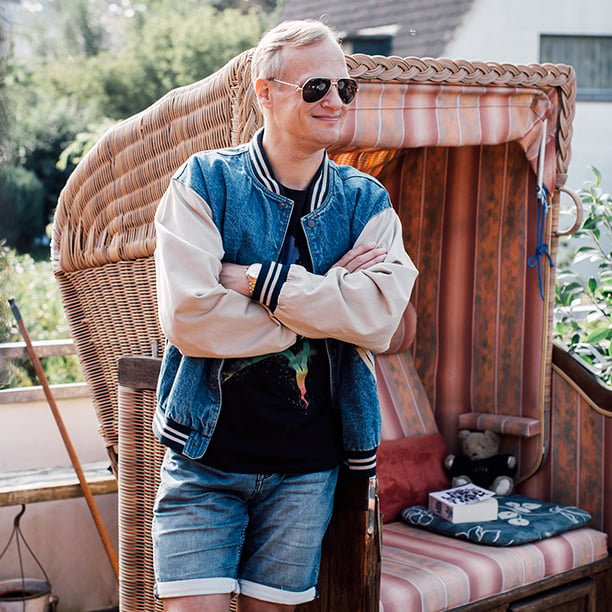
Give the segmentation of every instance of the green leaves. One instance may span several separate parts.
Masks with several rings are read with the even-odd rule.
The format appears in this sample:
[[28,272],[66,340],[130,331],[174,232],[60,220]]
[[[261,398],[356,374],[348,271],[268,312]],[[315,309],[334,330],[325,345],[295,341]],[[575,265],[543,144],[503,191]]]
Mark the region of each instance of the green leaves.
[[554,336],[591,366],[604,383],[611,384],[612,368],[612,197],[601,189],[601,173],[593,167],[595,179],[578,192],[585,209],[585,219],[581,228],[561,246],[569,251],[569,257],[558,264],[555,291],[555,319]]
[[587,337],[585,341],[588,343],[594,344],[599,343],[605,340],[610,340],[612,337],[612,329],[605,327],[598,327],[593,330]]
[[[0,225],[0,237],[23,252],[31,248],[32,237],[41,237],[52,216],[60,192],[74,166],[90,147],[99,127],[131,116],[152,104],[172,89],[202,79],[221,67],[241,52],[255,45],[274,18],[268,11],[276,4],[255,0],[215,3],[218,8],[200,0],[126,0],[119,3],[108,0],[65,0],[45,3],[39,14],[27,16],[25,9],[16,7],[24,21],[15,35],[19,40],[0,60],[0,162],[33,172],[42,184],[42,211],[32,220],[0,212],[16,226],[19,242]],[[12,191],[0,193],[0,203],[15,210],[21,206]]]

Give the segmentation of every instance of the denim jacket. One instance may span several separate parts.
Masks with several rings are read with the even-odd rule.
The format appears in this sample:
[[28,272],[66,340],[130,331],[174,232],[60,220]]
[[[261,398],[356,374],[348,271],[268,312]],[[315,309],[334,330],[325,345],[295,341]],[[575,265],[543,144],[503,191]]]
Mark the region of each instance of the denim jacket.
[[[380,414],[372,352],[385,350],[405,310],[417,273],[404,249],[401,227],[385,189],[377,180],[348,166],[337,165],[325,155],[309,191],[309,212],[301,219],[313,267],[312,273],[298,265],[276,264],[291,215],[293,201],[285,197],[264,155],[260,131],[249,144],[223,150],[202,152],[191,157],[176,173],[156,212],[157,245],[156,262],[160,324],[168,340],[158,386],[158,404],[152,429],[161,442],[192,459],[203,457],[221,411],[221,372],[225,358],[245,357],[281,351],[292,345],[298,336],[326,339],[333,397],[339,408],[348,465],[351,469],[370,470],[375,463],[375,450],[380,440]],[[254,294],[250,299],[219,284],[222,261],[246,265],[257,262],[262,264]],[[341,267],[331,267],[353,246],[372,241],[388,250],[386,260],[366,270],[350,273]]]

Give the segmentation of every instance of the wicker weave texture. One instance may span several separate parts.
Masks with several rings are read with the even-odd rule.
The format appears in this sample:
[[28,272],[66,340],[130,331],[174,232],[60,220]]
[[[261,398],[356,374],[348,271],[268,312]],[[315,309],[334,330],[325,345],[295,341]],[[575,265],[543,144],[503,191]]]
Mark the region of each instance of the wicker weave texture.
[[164,609],[160,601],[156,601],[154,595],[155,578],[154,580],[151,528],[154,500],[159,481],[159,472],[165,449],[155,439],[149,427],[155,407],[155,392],[145,390],[137,390],[121,387],[119,391],[120,419],[119,426],[120,436],[119,471],[127,477],[120,478],[119,489],[119,556],[121,572],[120,587],[120,612],[160,612]]
[[[257,126],[257,115],[249,81],[242,77],[248,70],[250,55],[243,54],[207,79],[171,92],[149,109],[111,129],[97,144],[73,173],[61,195],[54,222],[53,235],[53,257],[54,269],[78,354],[91,392],[102,434],[115,470],[118,439],[117,412],[117,359],[124,355],[153,355],[161,349],[163,338],[158,324],[153,255],[155,244],[153,220],[156,208],[173,172],[196,150],[228,146],[253,134]],[[239,135],[233,134],[238,125]]]
[[[248,137],[244,130],[256,130],[254,98],[243,79],[250,60],[248,54],[243,54],[206,80],[172,91],[150,108],[118,125],[106,133],[73,173],[61,195],[54,223],[53,257],[55,269],[66,272],[103,265],[107,263],[150,256],[155,246],[153,219],[155,210],[172,174],[190,155],[199,150],[228,146]],[[232,133],[239,123],[243,127],[238,136]]]
[[118,443],[117,410],[117,359],[125,355],[153,355],[162,351],[163,339],[159,326],[156,306],[154,261],[152,257],[130,261],[123,261],[63,274],[58,277],[77,352],[94,399],[101,434],[116,468],[115,460]]

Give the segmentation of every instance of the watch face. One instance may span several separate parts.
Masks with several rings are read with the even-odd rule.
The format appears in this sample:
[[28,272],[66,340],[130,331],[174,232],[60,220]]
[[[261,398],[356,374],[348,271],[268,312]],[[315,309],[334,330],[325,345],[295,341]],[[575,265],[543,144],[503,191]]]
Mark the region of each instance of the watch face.
[[249,279],[253,279],[255,282],[261,269],[261,264],[259,263],[255,263],[250,265],[249,265],[246,271],[246,274]]

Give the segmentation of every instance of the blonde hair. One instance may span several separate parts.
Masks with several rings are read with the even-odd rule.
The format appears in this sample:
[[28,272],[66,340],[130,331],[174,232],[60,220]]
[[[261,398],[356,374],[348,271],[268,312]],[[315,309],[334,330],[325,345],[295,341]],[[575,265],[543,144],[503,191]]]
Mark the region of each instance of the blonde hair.
[[341,47],[338,34],[335,30],[320,21],[311,19],[295,20],[282,22],[264,35],[256,48],[252,57],[251,70],[253,83],[260,78],[268,79],[277,78],[282,74],[282,50],[286,48],[293,48],[306,47],[327,40],[331,40],[335,42]]

